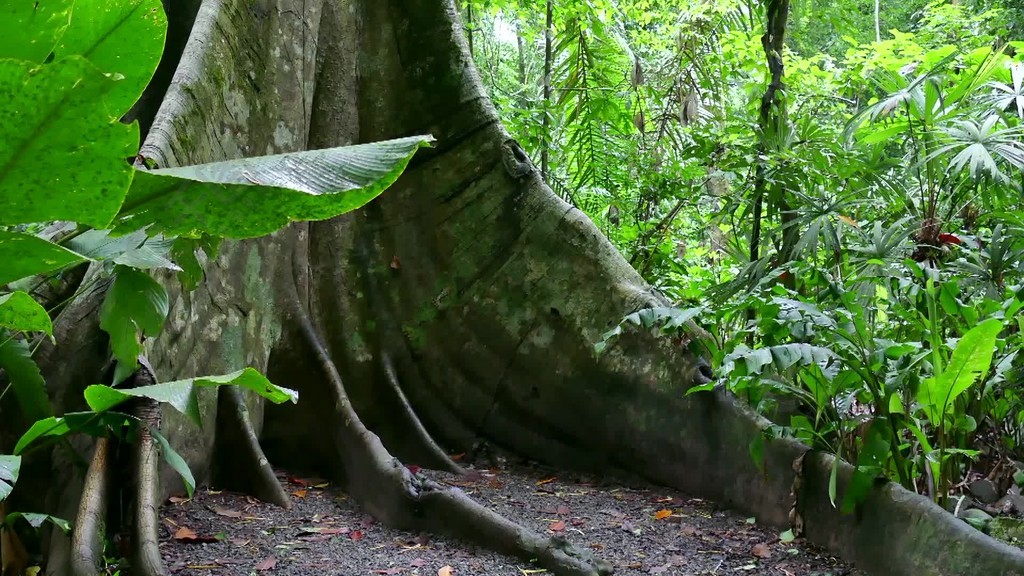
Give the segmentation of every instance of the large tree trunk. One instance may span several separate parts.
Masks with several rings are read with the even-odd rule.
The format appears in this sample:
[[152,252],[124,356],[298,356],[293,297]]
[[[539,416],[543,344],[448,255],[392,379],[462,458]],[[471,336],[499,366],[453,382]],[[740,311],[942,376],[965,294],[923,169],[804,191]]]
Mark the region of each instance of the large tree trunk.
[[[275,498],[260,445],[274,464],[316,469],[337,479],[378,518],[397,526],[448,530],[515,553],[537,556],[559,574],[598,574],[607,569],[599,562],[482,512],[465,497],[416,478],[390,456],[423,465],[456,468],[437,446],[466,451],[482,440],[562,467],[630,472],[740,509],[776,526],[789,526],[794,503],[809,537],[882,574],[957,573],[957,567],[976,573],[1024,574],[1023,558],[944,517],[924,500],[891,487],[877,490],[858,517],[839,517],[827,502],[828,465],[792,441],[766,439],[761,467],[749,455],[765,424],[723,391],[684,397],[687,387],[709,380],[708,368],[685,344],[643,333],[629,333],[598,358],[592,344],[633,310],[666,304],[620,256],[586,217],[556,197],[502,127],[474,72],[453,0],[205,0],[197,13],[190,38],[141,152],[162,167],[427,133],[438,139],[435,147],[418,155],[400,181],[379,200],[357,213],[327,222],[295,226],[261,241],[226,244],[208,264],[205,283],[193,293],[182,293],[170,277],[172,311],[165,333],[148,347],[159,380],[235,370],[248,364],[267,371],[276,383],[300,390],[300,404],[265,408],[253,399],[203,398],[204,432],[172,413],[164,413],[163,428],[202,482],[213,478]],[[103,341],[95,327],[95,300],[70,313],[58,340],[82,347],[73,357],[48,350],[42,360],[60,409],[75,407],[83,386],[101,377]],[[79,469],[56,461],[61,487],[48,509],[73,517],[83,488]],[[62,575],[75,549],[56,536],[48,571]],[[941,528],[915,535],[912,528],[933,515]],[[165,469],[162,493],[177,491],[180,482]],[[951,531],[961,538],[956,548],[938,544]]]

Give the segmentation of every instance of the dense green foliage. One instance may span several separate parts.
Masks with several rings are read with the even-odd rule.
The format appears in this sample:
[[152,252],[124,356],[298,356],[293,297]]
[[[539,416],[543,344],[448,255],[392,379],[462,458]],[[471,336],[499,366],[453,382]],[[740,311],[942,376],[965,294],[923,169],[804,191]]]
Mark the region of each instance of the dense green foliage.
[[[639,311],[606,336],[599,350],[630,325],[677,335],[693,316],[712,335],[703,342],[723,383],[780,424],[771,433],[795,436],[859,464],[858,485],[864,488],[880,473],[942,502],[957,483],[1000,462],[1024,459],[1024,401],[1018,355],[1024,297],[1024,213],[1020,210],[1024,180],[1024,23],[1017,3],[836,0],[794,1],[787,20],[765,16],[789,3],[780,0],[672,3],[655,0],[552,0],[550,29],[544,3],[472,0],[463,4],[478,67],[512,134],[547,167],[545,176],[555,192],[587,213],[638,270],[681,308]],[[761,42],[766,29],[786,25],[782,54]],[[797,399],[799,410],[779,409],[784,399]],[[551,34],[551,56],[546,63],[545,29]],[[768,63],[784,72],[775,84]],[[846,507],[860,495],[852,489]]]
[[[15,446],[0,446],[16,455],[0,455],[0,502],[10,494],[19,474],[21,454],[74,432],[129,437],[148,424],[117,410],[132,398],[142,397],[166,403],[200,423],[195,389],[200,386],[237,385],[278,403],[298,400],[294,392],[275,386],[255,370],[127,388],[139,366],[143,337],[156,337],[162,331],[169,307],[167,290],[150,272],[174,270],[189,289],[202,279],[202,259],[215,256],[218,243],[224,238],[248,238],[270,233],[291,222],[330,218],[365,205],[395,181],[417,149],[431,141],[429,137],[413,137],[375,144],[285,154],[186,167],[151,170],[132,166],[139,142],[138,124],[123,124],[119,119],[140,96],[160,60],[166,26],[160,0],[70,0],[62,2],[7,3],[0,13],[0,36],[18,40],[0,45],[0,209],[0,362],[7,384],[0,392],[0,401],[12,390],[19,410],[0,419],[7,429],[22,421],[28,428]],[[111,385],[93,385],[84,390],[88,411],[54,415],[42,376],[32,357],[45,338],[55,338],[54,324],[76,299],[87,297],[104,288],[99,324],[107,334],[116,368]],[[60,285],[70,269],[91,262],[95,273],[59,301],[46,300],[47,286]],[[151,431],[168,463],[183,475],[190,493],[194,486],[188,467],[155,429]],[[38,514],[0,517],[0,526],[19,517],[38,526]]]

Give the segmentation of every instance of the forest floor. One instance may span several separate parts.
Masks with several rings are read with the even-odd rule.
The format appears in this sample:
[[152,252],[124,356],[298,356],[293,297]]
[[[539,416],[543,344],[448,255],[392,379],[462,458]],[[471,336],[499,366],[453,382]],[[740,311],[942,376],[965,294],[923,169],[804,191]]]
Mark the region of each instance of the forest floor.
[[[458,487],[497,512],[542,533],[560,535],[614,564],[616,575],[681,575],[864,576],[831,556],[802,542],[782,543],[778,532],[706,501],[660,488],[613,484],[575,475],[564,475],[529,466],[505,466],[499,469],[480,470],[463,477],[430,471],[419,471],[436,481]],[[240,575],[425,576],[527,576],[545,573],[540,567],[443,537],[420,535],[394,530],[375,522],[344,494],[322,480],[282,475],[294,504],[288,511],[239,494],[200,488],[191,500],[173,498],[162,510],[163,528],[161,548],[168,571],[176,575],[230,576]]]

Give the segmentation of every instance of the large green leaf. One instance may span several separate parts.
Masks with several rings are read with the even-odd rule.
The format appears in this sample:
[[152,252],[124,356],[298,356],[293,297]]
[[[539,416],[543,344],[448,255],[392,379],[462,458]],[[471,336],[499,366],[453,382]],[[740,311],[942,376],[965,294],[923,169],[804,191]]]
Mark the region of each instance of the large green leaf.
[[45,382],[36,363],[31,357],[31,351],[28,344],[25,340],[13,338],[5,331],[0,331],[0,367],[5,370],[24,417],[29,421],[35,421],[51,415],[52,411],[45,387]]
[[0,4],[0,36],[3,40],[0,44],[0,57],[28,61],[34,63],[42,63],[48,56],[57,42],[68,26],[75,0],[50,0],[42,1],[6,0]]
[[52,337],[53,328],[51,320],[44,307],[23,290],[8,294],[0,295],[0,328],[8,328],[16,331],[27,332],[44,332]]
[[106,99],[119,84],[81,57],[68,57],[46,65],[36,66],[23,61],[0,60],[0,225],[61,220],[70,220],[101,228],[107,225],[120,208],[132,177],[132,170],[125,159],[134,155],[138,140],[138,127],[125,125],[116,121],[120,113],[111,111]]
[[95,260],[105,260],[139,269],[162,269],[181,270],[169,257],[174,240],[160,236],[150,237],[144,229],[125,235],[113,235],[109,230],[88,230],[67,242],[67,246],[77,253]]
[[[25,277],[51,272],[79,262],[84,262],[86,258],[62,247],[32,235],[0,230],[0,286]],[[2,196],[0,196],[0,208],[4,205]]]
[[156,430],[151,430],[150,432],[159,445],[163,456],[165,460],[172,469],[179,473],[185,484],[188,497],[191,498],[194,492],[195,486],[195,479],[190,469],[185,461],[171,446],[167,439]]
[[937,376],[926,379],[919,390],[918,401],[932,423],[936,425],[956,399],[967,390],[981,377],[989,371],[998,335],[1002,328],[1001,320],[991,318],[969,329],[959,341],[945,369]]
[[118,219],[119,230],[135,230],[150,226],[149,232],[169,235],[196,236],[201,233],[231,238],[248,238],[268,234],[293,221],[322,220],[359,208],[377,196],[395,181],[418,149],[429,144],[431,137],[418,136],[376,143],[252,158],[192,166],[138,172]]
[[879,418],[875,418],[871,423],[867,435],[864,439],[858,455],[857,466],[847,486],[841,507],[841,511],[845,514],[852,513],[855,509],[868,495],[876,479],[883,474],[885,465],[891,453],[891,432],[887,422]]
[[59,438],[74,433],[82,433],[96,437],[108,436],[112,431],[116,433],[131,430],[138,425],[138,420],[129,415],[117,412],[109,412],[97,413],[88,411],[82,412],[67,413],[62,417],[49,417],[36,421],[22,436],[17,442],[14,450],[14,454],[21,454],[34,443],[40,439],[53,438]]
[[163,49],[166,30],[166,20],[160,0],[77,0],[71,23],[54,52],[58,56],[82,55],[104,72],[122,77],[107,100],[112,112],[124,113],[133,105],[149,82],[159,62]]
[[44,523],[49,522],[61,530],[66,534],[70,533],[71,527],[68,521],[48,514],[21,512],[13,512],[8,514],[4,520],[4,524],[11,528],[18,519],[23,520],[30,526],[35,529],[39,529]]
[[0,501],[2,501],[11,493],[20,473],[21,457],[9,455],[0,455]]
[[835,356],[833,352],[827,348],[804,343],[792,343],[755,349],[750,349],[741,345],[723,359],[723,367],[726,372],[736,371],[738,375],[761,374],[766,366],[772,366],[779,371],[783,371],[795,366],[805,367],[813,364],[823,367],[834,360]]
[[184,289],[188,291],[195,289],[205,276],[203,264],[199,256],[204,255],[207,260],[215,259],[222,239],[202,234],[199,238],[193,238],[179,237],[174,240],[171,250],[171,255],[175,263],[181,268],[178,277]]
[[118,362],[125,366],[135,367],[141,349],[138,333],[151,337],[158,335],[162,329],[169,309],[169,302],[166,290],[146,273],[126,266],[115,267],[115,280],[107,292],[100,313],[100,327],[110,335],[111,347]]
[[277,386],[272,383],[256,369],[246,368],[223,376],[211,376],[187,379],[128,389],[119,389],[104,385],[93,385],[86,388],[85,397],[90,408],[97,412],[109,410],[132,398],[140,397],[153,399],[170,405],[177,410],[193,419],[197,424],[201,424],[195,388],[202,386],[237,385],[248,389],[273,402],[278,404],[288,401],[297,402],[298,395],[295,391]]

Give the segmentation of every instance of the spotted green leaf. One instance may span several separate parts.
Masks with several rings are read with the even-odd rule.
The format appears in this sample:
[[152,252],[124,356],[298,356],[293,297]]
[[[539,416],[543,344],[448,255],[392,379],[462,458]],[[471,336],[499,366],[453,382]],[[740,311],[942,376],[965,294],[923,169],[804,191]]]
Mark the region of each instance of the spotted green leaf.
[[32,63],[42,63],[48,56],[61,36],[65,33],[71,17],[74,0],[54,0],[40,1],[6,0],[0,4],[0,36],[3,40],[0,44],[0,58],[5,58],[28,61]]
[[132,169],[125,159],[134,156],[138,141],[138,127],[116,122],[121,112],[112,110],[106,100],[118,83],[81,57],[69,57],[44,65],[12,60],[0,60],[0,150],[0,225],[69,220],[101,228],[108,224],[120,208],[132,177]]
[[160,0],[76,0],[71,22],[55,50],[56,56],[82,55],[103,72],[121,78],[107,99],[111,110],[120,114],[128,111],[148,84],[159,62],[163,49],[166,30],[166,20]]
[[[0,286],[19,279],[39,274],[45,274],[88,259],[83,256],[33,235],[0,230]],[[2,197],[0,197],[0,206],[2,206]]]
[[52,337],[53,329],[51,320],[44,307],[24,291],[19,291],[8,294],[0,295],[0,328],[8,328],[16,331],[27,332],[44,332]]

